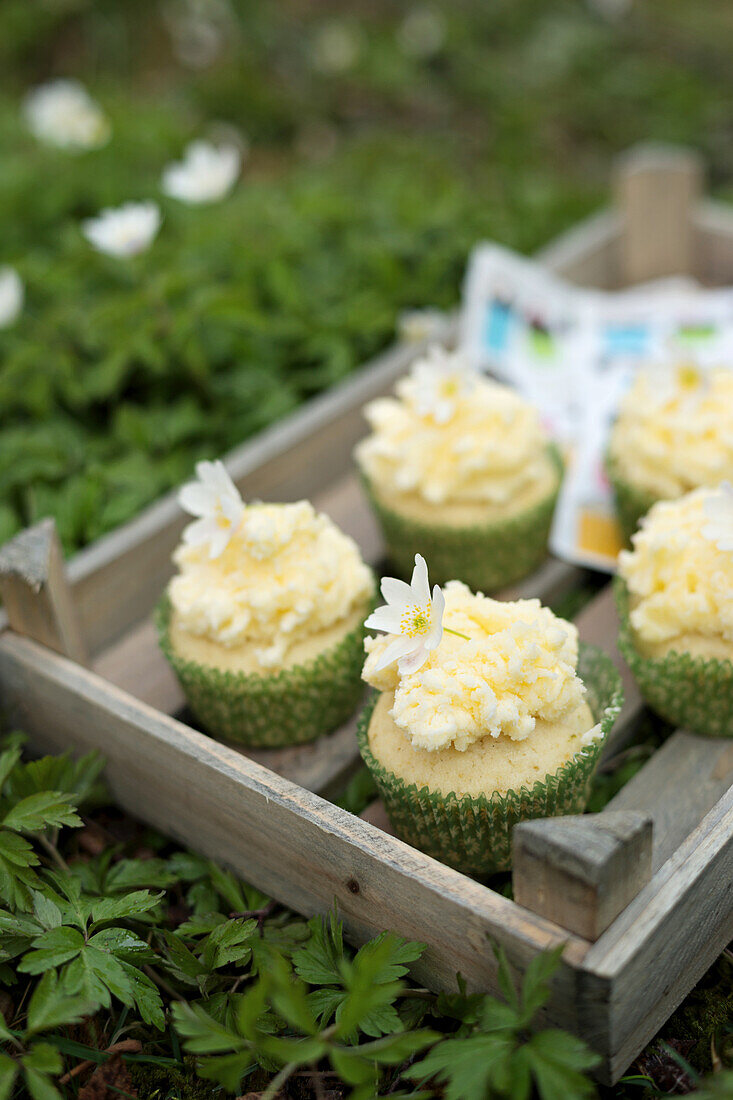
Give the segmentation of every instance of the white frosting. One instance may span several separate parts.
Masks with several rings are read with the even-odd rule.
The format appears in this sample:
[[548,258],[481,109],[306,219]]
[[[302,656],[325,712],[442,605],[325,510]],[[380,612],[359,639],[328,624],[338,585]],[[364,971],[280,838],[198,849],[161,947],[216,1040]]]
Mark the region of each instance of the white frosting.
[[717,485],[723,479],[733,477],[733,371],[726,368],[702,370],[693,367],[657,368],[640,371],[621,404],[618,419],[611,433],[610,451],[628,480],[663,499],[673,499],[694,488]]
[[447,502],[504,505],[522,491],[547,481],[547,439],[536,410],[509,388],[469,370],[461,356],[435,351],[428,359],[419,361],[408,376],[396,383],[396,397],[381,398],[369,404],[364,411],[373,432],[356,448],[356,458],[361,468],[376,487],[390,493],[414,493],[433,506]]
[[245,507],[237,530],[220,556],[212,560],[207,544],[180,544],[173,557],[180,573],[170,582],[169,595],[180,627],[192,635],[205,638],[229,648],[249,644],[263,668],[279,666],[291,645],[340,621],[371,599],[374,587],[371,571],[363,562],[356,544],[324,515],[316,513],[311,504],[303,501],[293,504],[252,504]]
[[644,519],[641,530],[632,537],[633,551],[621,551],[617,567],[632,596],[631,624],[643,640],[650,643],[662,643],[683,635],[695,635],[733,640],[733,551],[719,549],[715,542],[702,531],[710,524],[706,503],[714,501],[718,494],[712,489],[698,489],[677,500],[655,504]]
[[[397,726],[404,730],[413,746],[436,751],[450,745],[461,751],[480,738],[504,734],[517,742],[531,735],[537,718],[554,722],[580,703],[585,689],[576,672],[578,653],[577,629],[542,606],[538,600],[498,601],[470,591],[463,583],[451,580],[445,587],[444,632],[440,643],[417,672],[401,675],[395,663],[379,671],[376,666],[391,638],[384,636],[364,640],[367,655],[362,677],[380,691],[395,690],[395,701],[391,714]],[[447,632],[448,628],[467,635],[470,641]]]

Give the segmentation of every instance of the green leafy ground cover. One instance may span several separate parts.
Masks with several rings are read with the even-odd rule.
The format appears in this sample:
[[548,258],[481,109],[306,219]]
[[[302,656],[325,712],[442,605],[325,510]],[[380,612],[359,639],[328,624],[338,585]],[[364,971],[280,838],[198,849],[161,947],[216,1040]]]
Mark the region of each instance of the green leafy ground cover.
[[[6,736],[0,756],[0,1042],[0,1098],[109,1100],[118,1095],[173,1100],[210,1096],[310,1097],[441,1096],[449,1100],[579,1100],[598,1095],[587,1074],[596,1058],[568,1033],[539,1027],[536,1020],[558,961],[557,952],[536,957],[520,985],[501,951],[497,953],[501,997],[468,994],[459,975],[454,992],[437,996],[410,981],[407,970],[425,948],[386,932],[357,950],[346,944],[337,912],[305,922],[209,860],[181,850],[108,806],[100,776],[102,761],[93,755],[74,762],[67,756],[22,760],[22,734]],[[604,1097],[645,1099],[695,1090],[698,1097],[730,1097],[733,1075],[724,1068],[731,1037],[730,961],[723,956],[617,1089],[600,1091]],[[371,795],[363,773],[352,782],[342,801],[357,811]],[[599,806],[613,791],[602,777],[595,791]],[[718,1072],[701,1081],[712,1060]],[[660,732],[649,730],[647,750]],[[643,745],[631,765],[644,758]]]
[[[6,0],[0,7],[0,45],[5,93],[0,106],[0,212],[3,224],[3,261],[16,262],[28,285],[28,307],[17,326],[0,334],[0,539],[46,512],[54,513],[69,551],[107,531],[188,475],[195,460],[223,452],[342,377],[391,340],[396,316],[404,306],[455,304],[469,247],[484,235],[530,251],[597,205],[604,195],[611,154],[642,138],[687,141],[703,149],[718,185],[730,177],[729,110],[733,83],[727,58],[733,30],[729,8],[714,1],[646,0],[618,22],[605,20],[578,0],[446,4],[282,2],[264,5],[222,0],[173,0],[156,8],[136,0],[74,0],[59,4]],[[242,184],[231,199],[201,210],[164,202],[164,230],[149,252],[130,264],[96,256],[79,235],[79,221],[107,204],[158,195],[160,170],[188,141],[216,124],[235,125],[250,138],[252,151]],[[24,131],[17,107],[26,87],[53,74],[84,77],[112,120],[113,138],[103,150],[74,155],[42,147]],[[195,17],[219,35],[219,47],[206,66],[181,63],[181,32]],[[433,21],[432,41],[408,23],[427,12]]]

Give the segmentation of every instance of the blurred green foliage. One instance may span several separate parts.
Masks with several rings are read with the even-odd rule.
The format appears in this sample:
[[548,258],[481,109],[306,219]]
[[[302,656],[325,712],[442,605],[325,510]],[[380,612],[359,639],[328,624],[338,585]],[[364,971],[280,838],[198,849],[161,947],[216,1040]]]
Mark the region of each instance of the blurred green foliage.
[[[580,0],[433,3],[249,3],[244,0],[126,0],[5,0],[0,7],[0,55],[6,92],[0,104],[0,210],[3,220],[2,262],[16,263],[27,284],[27,308],[16,326],[0,333],[0,540],[43,514],[55,513],[67,549],[76,548],[116,525],[188,475],[196,459],[221,453],[337,381],[391,340],[396,316],[406,306],[455,304],[467,255],[476,239],[489,236],[530,251],[601,202],[611,154],[642,137],[691,142],[703,150],[719,183],[730,173],[731,11],[712,0],[689,5],[683,0],[644,0],[618,21],[605,19]],[[130,263],[94,255],[79,233],[79,221],[105,205],[159,195],[160,170],[193,137],[221,132],[222,125],[236,126],[252,143],[244,178],[232,198],[208,208],[188,208],[165,201],[163,230],[149,251]],[[73,155],[41,146],[24,129],[18,104],[26,88],[62,74],[83,78],[112,120],[113,140],[102,150]]]

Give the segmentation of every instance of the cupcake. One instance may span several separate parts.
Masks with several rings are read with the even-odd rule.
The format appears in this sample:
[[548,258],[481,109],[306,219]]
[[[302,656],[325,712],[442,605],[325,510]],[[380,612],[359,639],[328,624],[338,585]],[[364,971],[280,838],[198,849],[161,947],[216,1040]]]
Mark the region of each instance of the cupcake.
[[633,549],[619,554],[616,594],[620,620],[619,647],[649,705],[670,722],[711,737],[733,737],[733,489],[726,483],[718,489],[698,489],[675,501],[655,503],[632,540]]
[[476,589],[489,591],[514,582],[534,570],[546,556],[549,531],[562,473],[560,455],[550,443],[536,411],[512,390],[475,372],[460,354],[433,348],[396,387],[396,396],[377,399],[364,409],[372,431],[356,448],[355,456],[369,498],[381,526],[391,562],[404,577],[409,575],[417,551],[427,555],[435,578],[441,583],[457,577]]
[[358,733],[361,754],[373,774],[395,831],[407,842],[459,870],[481,876],[510,868],[511,830],[519,820],[582,812],[601,747],[621,705],[620,677],[609,658],[592,647],[579,646],[576,627],[556,617],[537,600],[495,601],[455,580],[429,591],[426,562],[417,554],[411,585],[386,577],[381,590],[387,602],[367,619],[366,627],[387,632],[384,636],[366,638],[363,677],[375,690],[360,719]]
[[184,487],[179,498],[182,507],[199,518],[187,527],[173,557],[177,570],[157,611],[161,647],[178,678],[191,709],[205,730],[216,737],[253,746],[275,747],[310,741],[334,729],[352,714],[362,695],[361,671],[365,618],[374,600],[374,581],[354,542],[306,501],[289,504],[244,503],[221,462],[200,462],[196,468],[198,481]]
[[642,517],[657,500],[673,500],[696,488],[717,486],[722,479],[733,478],[733,371],[727,368],[701,369],[694,366],[656,366],[640,371],[622,402],[617,419],[611,431],[606,461],[607,470],[615,495],[618,517],[627,543]]

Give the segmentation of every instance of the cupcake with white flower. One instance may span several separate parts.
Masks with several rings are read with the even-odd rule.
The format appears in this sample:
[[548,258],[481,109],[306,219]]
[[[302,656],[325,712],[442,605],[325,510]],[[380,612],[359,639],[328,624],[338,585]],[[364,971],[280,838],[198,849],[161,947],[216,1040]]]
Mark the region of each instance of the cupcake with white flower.
[[356,448],[355,455],[369,499],[382,528],[390,559],[402,576],[408,575],[416,552],[426,555],[438,583],[457,577],[476,589],[490,591],[518,580],[536,568],[546,556],[548,536],[562,474],[561,458],[544,430],[536,410],[512,390],[474,371],[463,355],[436,348],[415,363],[409,375],[397,382],[395,395],[375,400],[364,409],[372,431]]
[[618,417],[611,431],[605,466],[614,491],[618,517],[627,542],[639,522],[657,500],[675,500],[698,487],[716,487],[723,479],[733,479],[733,370],[725,367],[705,368],[692,364],[659,364],[641,370],[621,403]]
[[367,656],[362,676],[375,690],[361,717],[358,734],[363,758],[373,774],[396,832],[405,840],[438,859],[467,872],[483,876],[511,866],[511,830],[518,820],[582,812],[599,753],[622,703],[620,677],[609,657],[593,647],[579,645],[576,628],[533,600],[495,601],[454,580],[430,591],[426,561],[417,554],[411,584],[385,577],[380,588],[387,603],[367,619],[366,627],[386,633],[365,639]]
[[677,500],[655,503],[632,538],[633,550],[620,553],[616,589],[620,621],[619,647],[649,705],[669,722],[706,736],[733,737],[733,487],[725,482],[716,489],[697,489]]
[[253,746],[273,747],[310,741],[333,730],[353,713],[364,689],[360,679],[365,617],[373,604],[374,580],[355,543],[306,501],[289,504],[244,503],[222,463],[201,462],[196,466],[197,480],[182,489],[178,501],[196,520],[187,527],[172,559],[178,568],[157,611],[161,646],[180,682],[189,705],[204,729],[216,737]]

